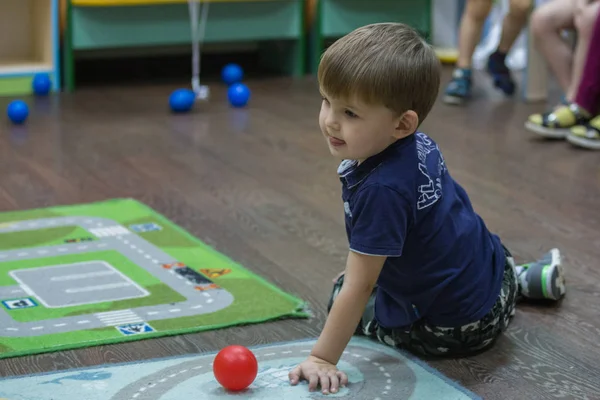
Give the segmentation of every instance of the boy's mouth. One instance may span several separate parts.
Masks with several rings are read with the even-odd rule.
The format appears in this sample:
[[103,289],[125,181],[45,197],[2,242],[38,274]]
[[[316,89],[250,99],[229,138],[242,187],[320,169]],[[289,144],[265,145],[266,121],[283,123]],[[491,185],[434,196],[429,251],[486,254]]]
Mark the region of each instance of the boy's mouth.
[[341,146],[345,144],[345,141],[342,140],[337,138],[333,137],[330,136],[328,139],[330,144],[335,147]]

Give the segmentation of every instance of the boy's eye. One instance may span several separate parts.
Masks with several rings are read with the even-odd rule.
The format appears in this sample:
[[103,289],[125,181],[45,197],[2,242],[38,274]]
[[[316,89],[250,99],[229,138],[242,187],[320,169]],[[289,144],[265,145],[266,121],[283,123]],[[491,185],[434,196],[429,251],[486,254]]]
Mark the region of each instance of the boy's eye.
[[358,116],[355,113],[349,110],[345,110],[345,114],[349,117],[351,118],[355,118]]

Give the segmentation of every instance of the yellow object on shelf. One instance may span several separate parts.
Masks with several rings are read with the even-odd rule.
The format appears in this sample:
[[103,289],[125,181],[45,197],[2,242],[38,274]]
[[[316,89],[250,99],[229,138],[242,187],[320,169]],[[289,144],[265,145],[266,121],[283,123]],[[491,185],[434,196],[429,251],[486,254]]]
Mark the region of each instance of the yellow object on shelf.
[[437,56],[441,63],[446,64],[453,64],[457,62],[458,56],[458,49],[454,48],[437,48],[433,49],[435,50]]
[[[188,3],[188,0],[71,0],[72,5],[81,7],[86,6],[94,6],[98,7],[105,6],[124,6],[147,5],[158,5],[171,4]],[[282,0],[199,0],[202,2],[209,2],[213,3],[220,2],[238,2],[261,1],[284,1]]]

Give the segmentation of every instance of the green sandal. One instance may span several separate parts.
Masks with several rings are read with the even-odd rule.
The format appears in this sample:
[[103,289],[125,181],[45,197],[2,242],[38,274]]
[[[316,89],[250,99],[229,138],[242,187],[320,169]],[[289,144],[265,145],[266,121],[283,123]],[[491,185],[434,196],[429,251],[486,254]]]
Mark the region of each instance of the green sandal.
[[586,124],[582,125],[578,125],[570,129],[570,131],[566,138],[572,144],[576,146],[594,150],[600,150],[600,114]]
[[591,117],[589,113],[575,103],[571,103],[567,105],[561,106],[552,111],[541,114],[535,114],[531,115],[525,125],[526,129],[546,138],[559,139],[563,139],[567,137],[571,128],[580,125],[584,125],[588,123]]

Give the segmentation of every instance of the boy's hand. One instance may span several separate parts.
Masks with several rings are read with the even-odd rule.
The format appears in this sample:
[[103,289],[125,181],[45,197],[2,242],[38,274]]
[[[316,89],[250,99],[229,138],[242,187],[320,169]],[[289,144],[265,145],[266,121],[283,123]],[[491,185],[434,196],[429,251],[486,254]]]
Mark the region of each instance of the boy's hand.
[[322,394],[337,393],[340,386],[345,387],[348,382],[348,376],[343,372],[338,370],[336,366],[324,360],[310,355],[306,360],[293,369],[289,374],[289,378],[292,385],[297,385],[303,378],[309,382],[309,391],[315,391],[320,383]]

